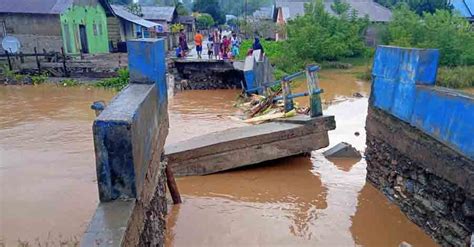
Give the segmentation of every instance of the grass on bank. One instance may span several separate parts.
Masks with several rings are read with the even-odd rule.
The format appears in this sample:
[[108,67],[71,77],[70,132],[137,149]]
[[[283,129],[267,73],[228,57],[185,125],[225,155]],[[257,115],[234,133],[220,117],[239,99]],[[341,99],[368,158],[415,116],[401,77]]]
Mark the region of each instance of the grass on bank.
[[[436,85],[438,86],[457,89],[474,87],[474,66],[460,66],[456,67],[440,67],[438,70]],[[362,80],[369,81],[372,79],[371,72],[371,67],[367,66],[363,72],[356,73],[356,77]]]
[[118,77],[108,78],[98,82],[98,83],[94,85],[97,87],[110,88],[114,89],[118,91],[122,90],[124,87],[128,85],[129,81],[129,77],[130,77],[128,69],[119,69],[118,72]]
[[[474,66],[460,66],[450,67],[444,66],[439,68],[436,85],[439,86],[458,89],[465,88],[474,87]],[[355,74],[358,79],[369,81],[371,80],[371,74],[372,56],[374,53],[374,49],[370,49],[368,56],[362,57],[350,57],[342,58],[338,61],[325,61],[318,63],[322,69],[347,69],[353,66],[365,66],[364,71]],[[288,74],[283,68],[278,67],[278,59],[284,52],[284,48],[282,42],[279,42],[262,40],[261,43],[264,48],[266,57],[267,56],[275,68],[274,73],[275,79],[279,79]],[[252,47],[253,40],[244,40],[240,48],[240,53],[238,59],[245,59],[247,52]]]
[[439,86],[451,88],[457,88],[455,89],[463,88],[474,87],[474,66],[460,66],[458,67],[442,67],[438,69],[438,73],[437,80],[436,84]]

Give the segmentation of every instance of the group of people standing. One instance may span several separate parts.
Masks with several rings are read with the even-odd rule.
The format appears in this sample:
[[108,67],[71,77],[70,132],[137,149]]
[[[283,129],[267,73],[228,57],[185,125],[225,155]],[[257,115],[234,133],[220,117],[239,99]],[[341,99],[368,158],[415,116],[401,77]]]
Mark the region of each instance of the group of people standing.
[[[240,39],[234,31],[229,36],[223,35],[221,30],[217,29],[210,33],[208,37],[207,48],[207,52],[209,59],[232,59],[238,56],[241,43]],[[179,39],[179,45],[176,51],[176,57],[186,57],[187,50],[189,52],[186,35],[183,30],[180,30]],[[202,54],[204,42],[204,37],[199,30],[198,30],[194,37],[195,48],[196,50],[197,56],[200,60],[202,58]],[[249,55],[255,50],[260,50],[263,54],[263,48],[258,38],[256,37],[251,49],[249,51]]]
[[237,57],[239,54],[239,50],[241,42],[240,38],[239,38],[235,32],[232,32],[230,36],[223,35],[221,31],[216,30],[208,35],[208,42],[207,46],[209,59],[215,58],[216,59],[231,59]]

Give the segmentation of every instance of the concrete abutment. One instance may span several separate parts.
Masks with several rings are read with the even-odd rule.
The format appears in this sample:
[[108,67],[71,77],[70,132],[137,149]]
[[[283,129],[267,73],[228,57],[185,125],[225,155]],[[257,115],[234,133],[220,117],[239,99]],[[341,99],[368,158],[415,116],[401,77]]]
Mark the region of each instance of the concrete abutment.
[[367,137],[366,159],[367,163],[367,179],[386,195],[390,200],[396,203],[405,214],[443,246],[467,246],[472,245],[471,239],[474,229],[474,99],[470,96],[451,90],[434,87],[438,54],[436,50],[405,49],[393,47],[379,47],[376,54],[373,73],[374,77],[366,125]]
[[130,84],[116,96],[94,122],[93,128],[96,159],[96,164],[100,203],[81,242],[81,246],[164,246],[165,217],[167,212],[166,195],[166,182],[165,169],[167,164],[163,155],[165,142],[169,129],[167,89],[165,75],[165,56],[163,40],[147,39],[128,41],[129,56]]

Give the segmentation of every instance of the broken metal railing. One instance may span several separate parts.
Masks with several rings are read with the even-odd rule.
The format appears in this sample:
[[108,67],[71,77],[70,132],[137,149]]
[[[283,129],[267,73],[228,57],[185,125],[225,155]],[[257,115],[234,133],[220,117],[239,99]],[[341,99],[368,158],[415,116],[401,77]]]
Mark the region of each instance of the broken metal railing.
[[[246,90],[246,93],[250,93],[254,92],[263,93],[267,98],[270,94],[270,88],[277,85],[281,84],[282,92],[282,96],[278,96],[273,99],[273,101],[283,100],[284,104],[284,109],[286,113],[294,109],[294,104],[293,99],[295,98],[309,96],[310,117],[322,116],[322,108],[320,94],[324,92],[319,85],[319,81],[316,74],[320,69],[320,67],[315,65],[308,65],[305,70],[283,77],[282,79],[271,83],[265,83],[261,86]],[[291,81],[303,75],[306,75],[308,91],[305,92],[292,94],[290,85]]]

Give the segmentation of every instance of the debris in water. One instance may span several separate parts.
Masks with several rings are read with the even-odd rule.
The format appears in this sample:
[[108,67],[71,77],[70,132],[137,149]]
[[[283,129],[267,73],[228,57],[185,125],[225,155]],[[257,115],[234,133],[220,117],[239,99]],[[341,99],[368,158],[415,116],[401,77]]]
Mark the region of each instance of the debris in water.
[[343,142],[342,142],[322,153],[327,158],[361,158],[361,156],[360,152],[355,149],[354,147],[347,143]]
[[310,110],[308,107],[304,107],[300,108],[296,102],[293,110],[285,113],[283,101],[281,100],[273,100],[281,94],[281,90],[279,90],[271,93],[268,97],[261,95],[253,94],[248,97],[240,97],[239,102],[234,105],[238,108],[243,112],[244,117],[243,118],[245,123],[262,123],[273,119],[282,118],[292,117],[301,114],[308,115]]
[[284,112],[276,112],[276,110],[275,110],[270,113],[266,114],[256,117],[245,120],[244,122],[249,123],[256,123],[274,119],[281,118],[286,118],[296,116],[296,110],[293,109],[292,111],[286,113]]
[[400,247],[412,247],[412,245],[404,241],[402,241],[399,246]]
[[353,94],[353,97],[360,98],[364,97],[361,93],[357,92]]

